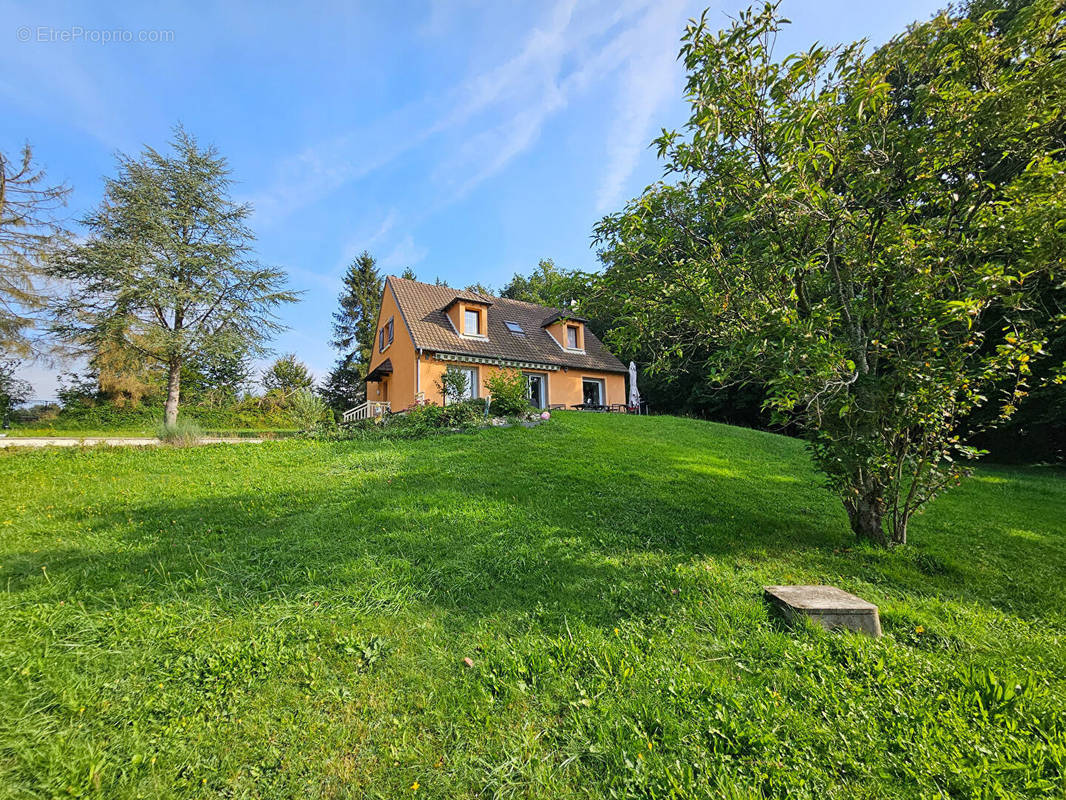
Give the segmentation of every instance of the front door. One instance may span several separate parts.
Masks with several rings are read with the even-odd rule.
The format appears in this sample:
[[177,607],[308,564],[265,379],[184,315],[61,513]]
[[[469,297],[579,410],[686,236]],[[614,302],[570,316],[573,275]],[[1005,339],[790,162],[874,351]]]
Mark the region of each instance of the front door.
[[527,388],[527,396],[531,405],[535,408],[543,409],[546,404],[544,375],[528,373],[526,374]]

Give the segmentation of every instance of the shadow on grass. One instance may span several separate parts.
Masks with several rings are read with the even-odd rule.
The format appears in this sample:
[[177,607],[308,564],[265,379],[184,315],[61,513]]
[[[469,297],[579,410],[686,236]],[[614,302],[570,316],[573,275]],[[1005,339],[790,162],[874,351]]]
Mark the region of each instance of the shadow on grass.
[[[172,601],[247,605],[294,600],[388,614],[420,603],[471,616],[540,610],[604,626],[622,618],[657,614],[671,601],[669,575],[680,561],[706,557],[749,564],[788,558],[813,572],[869,580],[907,592],[961,591],[999,605],[996,582],[971,571],[924,574],[919,563],[886,569],[878,555],[839,555],[851,543],[838,502],[818,487],[818,478],[804,461],[750,452],[709,454],[697,444],[651,442],[631,459],[617,459],[617,449],[562,453],[523,432],[502,432],[501,447],[486,448],[486,434],[395,446],[323,446],[322,468],[313,474],[293,473],[290,487],[214,494],[196,491],[196,476],[187,476],[189,497],[130,502],[83,519],[76,509],[66,517],[106,546],[11,553],[6,558],[10,592],[34,591],[34,599],[76,599],[88,608]],[[1047,544],[1014,537],[1012,550],[1034,550],[1021,560],[1048,559]],[[1037,615],[1045,601],[1027,603],[1017,591],[1009,604],[1010,612]],[[983,546],[997,546],[986,535]]]

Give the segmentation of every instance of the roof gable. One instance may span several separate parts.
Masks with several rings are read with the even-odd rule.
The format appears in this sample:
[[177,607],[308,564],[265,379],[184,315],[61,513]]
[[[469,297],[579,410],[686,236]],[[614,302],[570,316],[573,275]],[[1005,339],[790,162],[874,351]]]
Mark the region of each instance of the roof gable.
[[[573,368],[625,373],[625,368],[589,330],[585,331],[585,353],[566,352],[543,326],[565,314],[564,310],[503,298],[486,296],[391,276],[387,280],[417,348],[427,350],[519,361],[544,363]],[[487,339],[476,339],[458,335],[445,311],[458,297],[486,304]],[[507,321],[522,327],[523,334],[514,333],[506,326]]]

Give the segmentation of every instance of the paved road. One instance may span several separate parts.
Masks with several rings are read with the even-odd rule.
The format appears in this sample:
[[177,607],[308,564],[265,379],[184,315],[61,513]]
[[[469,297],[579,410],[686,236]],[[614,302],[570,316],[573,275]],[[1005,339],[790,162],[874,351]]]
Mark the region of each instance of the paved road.
[[[160,440],[153,437],[128,438],[121,437],[7,437],[0,439],[0,447],[88,446],[93,445],[126,446],[155,446],[161,444]],[[199,440],[199,444],[211,444],[224,443],[228,444],[259,443],[264,442],[262,438],[240,437],[206,437]]]

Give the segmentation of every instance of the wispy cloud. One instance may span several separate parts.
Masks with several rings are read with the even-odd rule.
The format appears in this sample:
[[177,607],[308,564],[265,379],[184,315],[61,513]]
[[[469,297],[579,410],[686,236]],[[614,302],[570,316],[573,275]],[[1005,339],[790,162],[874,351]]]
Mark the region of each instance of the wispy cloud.
[[673,60],[683,18],[678,0],[661,3],[651,0],[579,5],[573,0],[559,0],[526,36],[514,56],[436,96],[409,105],[358,130],[310,146],[283,162],[271,184],[249,199],[257,209],[257,224],[272,224],[384,166],[436,136],[454,135],[455,147],[446,150],[429,179],[438,184],[433,207],[421,209],[423,216],[464,196],[534,145],[547,121],[609,74],[622,70],[618,109],[608,141],[608,168],[600,194],[601,204],[620,193],[647,139],[650,120],[677,78]]
[[370,250],[385,241],[388,235],[394,228],[399,218],[396,209],[390,209],[370,232],[362,232],[348,240],[343,247],[340,259],[332,273],[339,275],[363,250]]
[[636,167],[642,150],[648,146],[653,120],[667,99],[675,94],[682,70],[675,57],[678,32],[684,17],[684,3],[676,0],[651,6],[638,27],[641,34],[627,54],[617,96],[615,116],[607,138],[607,167],[597,198],[597,211],[604,212],[622,201],[626,184]]
[[656,3],[646,9],[644,3],[619,3],[606,7],[583,7],[579,15],[573,2],[562,2],[555,7],[547,25],[532,32],[518,55],[471,84],[468,101],[457,114],[468,117],[483,109],[490,108],[505,118],[504,122],[490,126],[473,135],[452,161],[441,166],[437,176],[452,173],[462,175],[450,199],[464,196],[480,183],[499,172],[536,142],[544,125],[582,93],[623,65],[637,63],[642,53],[655,46],[646,42],[646,18],[656,15]]
[[63,120],[73,124],[109,149],[127,146],[128,130],[120,104],[115,102],[113,93],[105,91],[76,56],[73,47],[60,44],[42,46],[34,42],[16,42],[14,34],[20,13],[0,4],[0,18],[6,22],[4,34],[12,40],[0,48],[0,96],[8,103],[44,116],[55,114],[61,109]]
[[406,107],[356,131],[316,143],[281,161],[271,182],[265,187],[242,199],[253,206],[257,226],[264,227],[279,223],[291,214],[323,199],[342,187],[387,165],[423,141],[430,133],[416,124],[421,112],[412,107]]
[[411,235],[407,235],[388,253],[378,261],[379,267],[386,273],[394,273],[399,272],[420,262],[428,255],[428,249],[415,243]]
[[386,241],[400,216],[395,209],[390,209],[371,227],[365,227],[347,240],[340,250],[340,254],[332,268],[324,272],[293,266],[288,267],[288,272],[294,277],[311,286],[316,286],[335,294],[342,289],[342,277],[349,264],[364,250],[370,250]]

